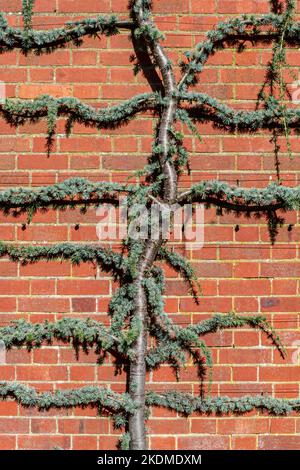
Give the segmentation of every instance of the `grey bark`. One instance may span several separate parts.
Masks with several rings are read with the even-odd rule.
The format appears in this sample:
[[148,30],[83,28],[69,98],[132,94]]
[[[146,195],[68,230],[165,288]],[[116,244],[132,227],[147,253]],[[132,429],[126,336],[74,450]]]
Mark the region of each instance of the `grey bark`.
[[[147,442],[145,424],[146,418],[145,395],[146,366],[145,359],[147,344],[147,301],[145,292],[142,283],[146,271],[150,269],[154,262],[158,251],[163,242],[161,234],[158,241],[148,240],[138,266],[138,275],[135,283],[137,290],[137,295],[134,312],[134,315],[139,318],[142,326],[139,336],[134,346],[135,358],[130,365],[128,382],[130,395],[138,406],[137,410],[129,419],[130,449],[135,450],[142,450],[147,449]],[[174,122],[177,105],[177,100],[174,95],[177,88],[173,71],[163,48],[158,42],[149,37],[145,33],[144,38],[150,51],[161,74],[165,97],[168,99],[161,112],[158,131],[157,143],[162,149],[159,158],[161,170],[165,178],[164,182],[163,201],[166,204],[173,204],[177,196],[177,175],[172,160],[168,158],[170,142],[170,137],[169,130]],[[141,0],[133,2],[132,13],[134,22],[140,27],[152,22],[150,18],[145,19],[145,12]]]

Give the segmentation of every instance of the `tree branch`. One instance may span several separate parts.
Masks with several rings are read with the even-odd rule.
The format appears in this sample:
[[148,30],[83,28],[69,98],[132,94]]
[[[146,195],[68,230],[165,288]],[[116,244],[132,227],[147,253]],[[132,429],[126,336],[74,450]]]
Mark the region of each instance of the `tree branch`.
[[11,398],[15,400],[23,406],[28,407],[36,407],[40,410],[48,410],[54,408],[58,409],[65,408],[94,406],[98,406],[100,411],[101,408],[114,413],[133,413],[135,409],[135,405],[131,400],[128,394],[119,394],[112,391],[107,388],[96,387],[92,386],[79,389],[65,390],[58,390],[53,393],[47,392],[38,393],[34,388],[14,382],[0,382],[0,398],[3,399]]
[[[185,89],[196,82],[196,75],[202,72],[203,67],[209,58],[217,51],[224,48],[226,43],[230,45],[236,44],[239,40],[244,41],[248,40],[254,42],[260,41],[269,43],[273,40],[279,37],[280,33],[278,31],[285,20],[285,15],[270,13],[261,16],[245,15],[231,19],[225,22],[221,22],[212,30],[207,33],[207,39],[197,45],[194,51],[187,53],[189,63],[182,63],[183,74],[178,84],[178,89]],[[292,46],[299,46],[300,42],[300,22],[287,27],[285,34],[285,39],[286,43]],[[273,27],[274,31],[264,31],[267,26]]]
[[37,210],[51,207],[55,209],[67,206],[73,207],[79,205],[87,206],[92,205],[97,206],[102,203],[119,204],[118,197],[121,193],[130,194],[134,194],[136,190],[136,185],[105,182],[92,182],[84,178],[74,177],[59,183],[34,189],[21,187],[17,188],[13,188],[0,192],[0,210],[7,214],[12,208],[16,216],[23,212],[27,212],[32,216]]
[[30,28],[22,29],[9,26],[2,13],[0,16],[0,53],[15,49],[20,49],[22,53],[26,55],[30,51],[34,51],[38,53],[48,53],[58,48],[64,47],[68,43],[72,42],[76,45],[80,45],[80,40],[85,36],[94,36],[101,34],[108,36],[114,35],[118,33],[120,29],[131,30],[135,27],[132,22],[126,21],[121,21],[114,15],[107,17],[101,15],[95,18],[88,18],[73,22],[66,23],[64,27],[38,31]]
[[45,342],[51,344],[54,339],[60,340],[65,342],[72,343],[77,350],[81,344],[84,349],[95,345],[98,349],[109,350],[113,345],[116,346],[119,342],[118,338],[114,336],[110,333],[109,329],[99,322],[90,318],[85,320],[73,318],[64,318],[53,323],[48,321],[41,323],[30,323],[22,320],[12,323],[11,325],[0,328],[0,338],[4,343],[7,350],[15,346],[20,347],[25,346],[30,350],[33,348],[38,348]]
[[216,180],[210,181],[204,181],[191,187],[189,190],[182,193],[178,196],[177,202],[182,205],[188,203],[199,202],[197,203],[211,204],[239,212],[264,212],[273,211],[278,209],[289,210],[294,210],[300,208],[300,186],[294,187],[286,187],[273,182],[265,188],[260,189],[256,188],[244,188],[230,185],[227,183]]
[[76,122],[101,129],[114,129],[120,125],[128,122],[128,120],[141,111],[154,109],[159,103],[158,96],[153,93],[145,93],[134,97],[118,105],[107,108],[95,108],[82,102],[76,98],[66,97],[58,98],[54,98],[48,95],[44,95],[31,100],[7,99],[4,104],[0,104],[0,115],[9,123],[14,126],[21,125],[28,121],[31,122],[37,122],[40,118],[47,117],[55,108],[55,117],[61,116],[68,117],[70,125]]
[[269,99],[266,108],[253,111],[240,111],[225,105],[217,99],[213,98],[206,94],[193,92],[194,93],[180,93],[180,99],[189,103],[196,102],[196,105],[186,110],[193,120],[201,122],[213,122],[217,127],[230,132],[240,131],[238,132],[255,132],[260,129],[270,130],[276,128],[284,131],[284,127],[282,121],[284,115],[287,125],[291,128],[298,128],[300,125],[300,110],[296,109],[290,109],[284,112],[278,101],[274,99]]
[[111,250],[96,246],[91,245],[68,243],[68,242],[51,245],[33,246],[34,245],[20,246],[16,246],[9,244],[5,244],[1,241],[0,246],[0,257],[8,256],[14,262],[20,262],[24,265],[34,263],[42,259],[47,261],[52,260],[69,260],[76,265],[85,262],[91,262],[100,266],[106,272],[113,272],[114,275],[123,277],[126,270],[126,258],[122,255]]
[[253,410],[257,410],[266,411],[270,414],[277,415],[286,415],[293,411],[300,412],[300,399],[280,399],[262,395],[254,396],[245,396],[240,398],[220,397],[215,397],[203,399],[187,393],[173,392],[168,392],[161,394],[155,392],[149,391],[146,396],[146,402],[148,406],[155,406],[164,407],[176,411],[185,415],[189,415],[195,412],[202,414],[209,414],[214,413],[216,414],[247,413]]

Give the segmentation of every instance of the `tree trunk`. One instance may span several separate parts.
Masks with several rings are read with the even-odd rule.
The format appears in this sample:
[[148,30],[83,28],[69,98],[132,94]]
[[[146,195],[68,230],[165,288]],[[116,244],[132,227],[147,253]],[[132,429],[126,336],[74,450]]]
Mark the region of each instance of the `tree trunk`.
[[142,285],[144,272],[151,267],[156,256],[159,245],[149,241],[146,246],[145,253],[140,263],[138,277],[135,283],[137,290],[134,316],[140,319],[141,329],[139,336],[134,346],[135,358],[130,364],[129,373],[129,392],[131,397],[138,406],[136,412],[132,415],[129,418],[130,448],[134,450],[142,450],[147,449],[147,445],[145,425],[146,412],[145,403],[145,393],[146,367],[145,358],[147,346],[147,303],[146,294]]
[[[145,397],[146,364],[145,359],[147,344],[147,299],[142,283],[145,272],[151,268],[156,257],[157,253],[163,242],[162,235],[162,229],[160,225],[160,234],[158,241],[148,240],[145,249],[138,266],[138,276],[135,282],[137,289],[137,296],[134,314],[141,322],[142,327],[138,338],[134,346],[135,359],[130,365],[128,382],[130,395],[138,407],[136,411],[129,419],[130,449],[135,450],[142,450],[147,449],[147,443],[145,427],[146,416]],[[158,40],[149,36],[146,28],[143,34],[145,42],[149,49],[161,74],[165,97],[168,99],[162,109],[160,119],[158,124],[157,143],[162,148],[159,158],[161,170],[165,178],[162,199],[163,204],[172,205],[177,198],[177,176],[172,159],[169,158],[170,138],[169,131],[174,122],[177,105],[177,98],[173,95],[177,88],[173,71],[165,52]],[[140,0],[135,0],[132,5],[132,18],[138,27],[153,26],[152,20],[145,15],[145,8]]]

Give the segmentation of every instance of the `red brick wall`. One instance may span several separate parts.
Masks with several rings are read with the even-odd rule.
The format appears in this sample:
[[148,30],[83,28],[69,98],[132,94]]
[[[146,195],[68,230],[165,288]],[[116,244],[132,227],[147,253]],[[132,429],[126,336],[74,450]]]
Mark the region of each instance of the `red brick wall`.
[[[280,397],[298,397],[299,391],[300,367],[292,362],[295,341],[299,340],[299,251],[297,243],[300,231],[297,213],[287,214],[275,247],[271,247],[265,222],[226,214],[219,216],[213,208],[205,212],[205,247],[193,255],[193,262],[205,293],[198,306],[188,297],[185,284],[172,272],[168,271],[166,310],[180,325],[198,321],[216,312],[264,313],[279,331],[288,351],[288,358],[284,362],[265,338],[254,330],[225,331],[208,337],[215,361],[212,390],[214,394],[237,396],[265,393]],[[45,121],[15,129],[0,121],[0,187],[50,184],[77,175],[96,180],[124,181],[132,171],[142,167],[151,148],[153,120],[144,114],[118,130],[97,132],[76,124],[69,140],[64,135],[64,122],[60,119],[53,153],[48,159],[45,150]],[[85,39],[82,48],[68,47],[49,55],[24,57],[15,51],[1,55],[0,80],[5,82],[8,97],[33,98],[44,93],[60,96],[74,96],[92,104],[112,104],[150,89],[142,76],[134,77],[129,59],[132,52],[131,43],[125,33],[111,38]],[[34,322],[66,316],[84,317],[91,316],[104,322],[113,287],[111,280],[90,266],[71,267],[69,263],[50,262],[23,267],[1,259],[0,264],[0,325],[21,317]],[[148,423],[151,449],[241,449],[300,448],[300,417],[272,418],[254,413],[241,417],[191,416],[188,420],[168,411],[155,409]],[[0,404],[0,449],[51,449],[57,446],[67,449],[109,449],[115,446],[117,435],[107,417],[96,417],[96,411],[86,410],[40,412],[23,408],[10,401]],[[265,132],[249,136],[224,135],[207,124],[199,129],[203,138],[201,143],[186,130],[186,142],[191,154],[191,177],[182,177],[183,187],[204,179],[217,178],[234,183],[238,180],[245,186],[265,186],[275,175],[271,143]],[[113,366],[107,361],[102,367],[95,365],[96,355],[80,353],[79,362],[70,346],[56,343],[53,347],[45,346],[30,353],[15,349],[7,353],[7,364],[0,366],[0,379],[24,381],[42,391],[91,384],[110,384],[114,390],[124,390],[124,376],[114,376]],[[247,12],[259,13],[268,11],[268,1],[196,0],[154,0],[156,18],[160,28],[166,33],[166,46],[171,58],[176,62],[186,50],[193,47],[213,25],[223,18]],[[211,58],[197,88],[240,108],[253,108],[271,51],[270,47],[249,46],[242,55],[229,48]],[[38,213],[29,226],[24,227],[25,218],[1,217],[0,239],[19,242],[96,241],[97,217],[93,208],[84,216],[75,211]],[[126,13],[127,0],[38,0],[34,24],[40,28],[60,25],[69,19],[100,13]],[[148,375],[148,388],[159,390],[172,389],[197,392],[200,384],[194,367],[190,363],[178,384],[168,366]],[[293,160],[282,153],[281,175],[285,185],[299,184],[299,152],[297,137],[291,136],[291,143],[295,156]],[[21,0],[0,0],[0,10],[14,12],[9,18],[12,24],[19,25]],[[288,59],[297,71],[300,62],[298,49],[288,52]],[[288,231],[288,224],[294,224],[292,231]]]

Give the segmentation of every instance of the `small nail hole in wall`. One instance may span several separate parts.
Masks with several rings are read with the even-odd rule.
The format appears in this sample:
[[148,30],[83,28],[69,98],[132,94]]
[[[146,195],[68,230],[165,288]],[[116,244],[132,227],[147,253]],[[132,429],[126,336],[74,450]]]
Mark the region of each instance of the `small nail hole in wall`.
[[235,228],[235,232],[239,232],[240,229],[239,225],[236,225]]
[[288,232],[291,232],[293,229],[293,224],[289,224],[288,228]]
[[77,224],[76,223],[75,228],[76,231],[79,230],[80,226],[81,225]]
[[24,231],[25,231],[27,227],[28,226],[24,223],[23,223],[21,228],[23,232]]

